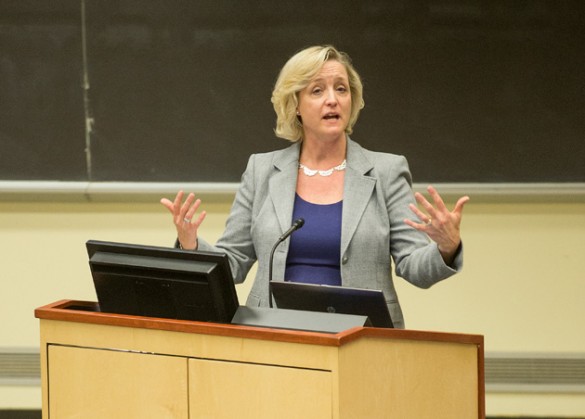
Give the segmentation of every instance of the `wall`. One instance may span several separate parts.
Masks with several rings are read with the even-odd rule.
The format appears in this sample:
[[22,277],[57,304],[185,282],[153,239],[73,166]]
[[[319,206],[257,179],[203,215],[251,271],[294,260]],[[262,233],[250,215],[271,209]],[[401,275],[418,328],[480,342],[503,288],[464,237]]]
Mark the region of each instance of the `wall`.
[[[428,290],[418,290],[400,279],[396,281],[409,328],[415,329],[475,333],[485,335],[486,353],[528,353],[585,354],[585,306],[582,302],[585,295],[585,280],[583,272],[583,251],[585,247],[585,202],[581,199],[556,203],[474,201],[471,193],[472,200],[465,209],[463,232],[465,244],[465,267],[461,274]],[[84,244],[87,239],[95,239],[166,246],[174,242],[173,226],[165,209],[154,199],[150,202],[0,202],[0,261],[3,289],[0,295],[0,348],[38,348],[39,328],[33,312],[36,307],[61,299],[95,300]],[[487,411],[489,415],[504,414],[585,416],[585,394],[541,393],[487,393]],[[40,389],[36,387],[0,387],[0,408],[40,408]],[[208,216],[201,233],[212,242],[221,234],[230,206],[229,199],[210,199],[205,204]],[[249,284],[238,286],[239,297],[244,301]]]

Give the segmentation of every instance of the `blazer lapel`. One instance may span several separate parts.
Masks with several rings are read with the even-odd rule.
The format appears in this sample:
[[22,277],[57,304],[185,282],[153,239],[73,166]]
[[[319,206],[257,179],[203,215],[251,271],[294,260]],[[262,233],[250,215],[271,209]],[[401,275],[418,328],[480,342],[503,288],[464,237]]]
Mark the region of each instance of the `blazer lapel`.
[[360,146],[348,139],[347,160],[347,167],[344,182],[344,191],[342,221],[341,248],[341,256],[345,253],[360,221],[376,183],[376,179],[367,175],[373,168],[373,164],[369,161],[363,153]]
[[[373,165],[363,153],[360,146],[348,138],[347,155],[347,167],[344,182],[344,190],[342,223],[341,254],[343,255],[347,249],[369,200],[377,180],[367,175],[372,170]],[[291,226],[298,171],[298,162],[301,144],[297,143],[285,149],[275,158],[274,163],[275,172],[269,180],[269,195],[276,212],[282,232],[286,231]]]
[[283,232],[289,229],[291,225],[298,172],[298,163],[300,148],[300,144],[297,143],[287,148],[281,151],[283,152],[274,160],[274,168],[276,172],[269,180],[269,195],[275,209],[282,231]]

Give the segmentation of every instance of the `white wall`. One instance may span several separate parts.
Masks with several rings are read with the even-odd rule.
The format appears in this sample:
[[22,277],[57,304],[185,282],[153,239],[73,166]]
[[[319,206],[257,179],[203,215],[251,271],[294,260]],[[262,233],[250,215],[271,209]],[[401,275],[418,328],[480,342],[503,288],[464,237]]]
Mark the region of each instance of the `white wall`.
[[[463,229],[466,262],[462,273],[428,290],[417,289],[402,280],[396,281],[409,329],[484,334],[486,352],[537,353],[585,353],[585,262],[585,202],[541,203],[528,202],[510,203],[473,202],[473,196],[465,211]],[[33,314],[34,308],[61,299],[96,300],[84,246],[85,240],[94,239],[166,246],[173,243],[174,233],[170,218],[163,207],[156,203],[24,202],[0,202],[0,258],[2,289],[0,293],[0,348],[38,347],[39,333],[38,321]],[[487,398],[487,414],[563,415],[585,416],[585,394],[496,394],[488,393]],[[32,387],[14,388],[0,386],[0,408],[40,408],[40,389]],[[213,243],[221,233],[230,205],[228,201],[219,199],[204,204],[209,214],[201,233]],[[243,303],[248,290],[249,283],[237,288]]]

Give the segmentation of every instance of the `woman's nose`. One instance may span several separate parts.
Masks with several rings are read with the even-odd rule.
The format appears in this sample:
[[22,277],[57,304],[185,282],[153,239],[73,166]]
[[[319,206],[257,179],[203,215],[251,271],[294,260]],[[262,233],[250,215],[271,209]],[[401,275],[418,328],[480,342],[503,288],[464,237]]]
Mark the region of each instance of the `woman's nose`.
[[333,105],[337,103],[337,98],[336,93],[334,89],[328,89],[327,92],[326,99],[326,103],[330,105]]

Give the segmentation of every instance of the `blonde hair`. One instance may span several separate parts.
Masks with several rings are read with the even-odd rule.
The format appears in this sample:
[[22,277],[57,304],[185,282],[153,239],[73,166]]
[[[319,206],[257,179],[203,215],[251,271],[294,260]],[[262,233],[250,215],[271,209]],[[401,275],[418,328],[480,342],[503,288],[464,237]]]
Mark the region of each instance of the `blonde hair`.
[[334,60],[344,65],[348,74],[351,97],[352,101],[349,122],[345,130],[347,134],[351,134],[359,115],[360,111],[364,106],[362,81],[351,63],[350,57],[345,53],[339,51],[332,46],[326,45],[324,46],[313,46],[300,51],[290,58],[281,70],[272,93],[271,100],[277,116],[275,133],[278,137],[295,142],[303,140],[304,133],[302,124],[297,115],[299,92],[303,90],[318,73],[327,61]]

